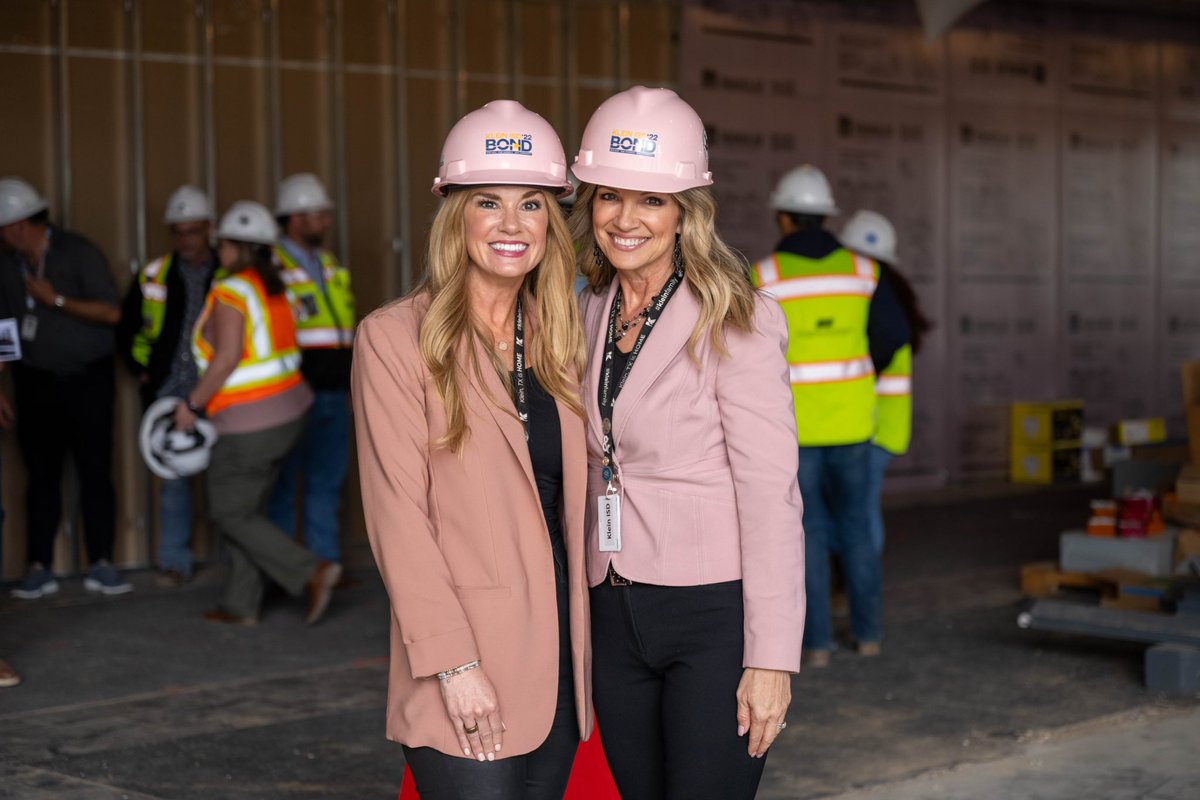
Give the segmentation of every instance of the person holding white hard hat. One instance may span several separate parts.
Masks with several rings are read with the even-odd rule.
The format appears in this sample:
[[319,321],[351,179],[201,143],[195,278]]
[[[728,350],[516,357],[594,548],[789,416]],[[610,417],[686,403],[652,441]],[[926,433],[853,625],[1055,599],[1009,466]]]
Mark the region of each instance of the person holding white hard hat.
[[415,292],[368,315],[355,342],[353,388],[363,504],[370,541],[390,599],[392,624],[387,736],[401,743],[421,797],[506,800],[559,800],[566,789],[578,744],[592,729],[583,528],[586,482],[585,428],[578,390],[584,357],[573,283],[574,259],[566,222],[555,201],[571,191],[563,148],[550,123],[513,100],[495,100],[463,117],[447,135],[432,191],[444,198],[430,232],[426,276]]
[[796,479],[795,427],[785,361],[787,326],[778,305],[753,291],[746,263],[717,234],[704,125],[694,110],[671,90],[634,87],[603,102],[588,123],[572,170],[582,183],[570,222],[588,287],[580,297],[589,361],[583,396],[589,419],[588,557],[597,717],[617,788],[626,800],[674,797],[751,798],[756,794],[768,750],[787,725],[791,675],[800,669],[804,607],[802,506]]
[[807,613],[804,643],[806,663],[814,667],[828,667],[834,647],[830,598],[830,554],[836,555],[846,582],[853,635],[860,655],[879,655],[883,631],[881,558],[869,538],[869,459],[875,424],[875,377],[908,339],[907,323],[888,282],[872,259],[849,250],[823,227],[826,217],[839,213],[827,179],[817,167],[805,164],[783,175],[770,199],[782,237],[772,255],[759,261],[751,271],[755,283],[779,301],[789,322],[788,363],[800,455],[798,479],[805,502]]
[[275,212],[282,234],[275,251],[283,279],[294,299],[297,340],[302,352],[302,374],[314,393],[314,402],[304,435],[282,467],[268,510],[274,522],[287,532],[295,532],[297,483],[303,478],[301,505],[303,538],[307,546],[323,559],[341,563],[339,524],[341,495],[348,465],[350,426],[349,390],[353,340],[357,317],[350,273],[324,244],[332,223],[333,203],[320,180],[313,174],[299,173],[287,177],[279,184]]
[[220,221],[217,231],[221,276],[215,280],[193,334],[193,352],[201,379],[178,405],[175,415],[175,430],[192,430],[199,416],[208,416],[218,434],[206,475],[211,518],[228,545],[232,563],[216,609],[205,614],[209,621],[253,625],[258,621],[266,578],[275,582],[293,596],[308,592],[307,622],[313,624],[325,613],[333,587],[341,576],[341,566],[320,559],[272,523],[266,513],[267,500],[281,464],[300,437],[313,396],[300,374],[300,357],[290,299],[272,255],[279,231],[270,212],[257,202],[241,201],[234,203]]
[[[214,214],[205,192],[187,184],[173,191],[167,202],[164,217],[172,243],[172,250],[144,265],[135,275],[124,300],[121,321],[117,328],[118,348],[137,381],[144,411],[158,398],[185,398],[199,379],[191,348],[191,335],[207,297],[217,263],[216,253],[210,241]],[[163,586],[179,586],[192,578],[193,556],[190,546],[193,519],[192,482],[186,478],[164,479],[159,486],[159,542],[157,557],[160,573],[156,582]]]
[[29,568],[24,582],[11,593],[21,599],[36,599],[59,590],[51,568],[55,537],[61,520],[63,467],[69,450],[77,469],[89,568],[83,584],[87,590],[115,596],[133,589],[111,564],[115,537],[116,498],[112,478],[114,401],[113,328],[120,316],[116,286],[104,255],[91,241],[51,223],[46,200],[27,182],[17,177],[0,178],[0,242],[8,252],[0,253],[0,319],[11,318],[18,324],[23,358],[14,365],[17,436],[29,479],[26,495]]
[[868,210],[859,210],[847,222],[840,237],[845,247],[877,261],[882,278],[888,282],[904,312],[910,332],[910,340],[898,349],[888,365],[878,373],[875,384],[876,400],[876,425],[871,447],[868,491],[870,495],[869,523],[872,545],[882,554],[885,534],[882,506],[882,488],[887,466],[893,458],[907,452],[912,436],[912,378],[913,360],[932,324],[922,311],[913,287],[898,268],[896,228],[881,214]]

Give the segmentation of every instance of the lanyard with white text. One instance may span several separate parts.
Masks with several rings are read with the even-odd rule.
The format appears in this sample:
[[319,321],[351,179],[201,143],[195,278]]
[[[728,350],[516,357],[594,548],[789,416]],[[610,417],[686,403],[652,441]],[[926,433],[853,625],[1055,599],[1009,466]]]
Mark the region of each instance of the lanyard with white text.
[[601,439],[603,450],[602,463],[602,478],[609,483],[610,494],[613,490],[613,458],[614,444],[612,434],[613,409],[616,399],[624,385],[645,342],[668,302],[682,281],[684,274],[681,267],[673,273],[648,310],[637,338],[627,358],[623,372],[614,382],[613,361],[616,344],[616,331],[622,296],[620,287],[615,295],[610,312],[609,324],[598,389],[598,399],[602,425]]
[[523,315],[522,302],[518,296],[515,313],[514,330],[514,399],[518,416],[524,427],[526,441],[529,442],[529,408],[527,391]]

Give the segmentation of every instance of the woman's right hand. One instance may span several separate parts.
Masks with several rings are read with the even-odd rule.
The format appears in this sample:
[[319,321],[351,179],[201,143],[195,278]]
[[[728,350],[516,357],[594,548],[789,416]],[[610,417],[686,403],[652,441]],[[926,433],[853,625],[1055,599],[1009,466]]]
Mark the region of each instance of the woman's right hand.
[[[466,756],[493,762],[496,753],[501,751],[504,726],[499,713],[495,689],[481,666],[439,681],[448,716],[455,726],[459,742]],[[474,733],[466,732],[476,726]]]

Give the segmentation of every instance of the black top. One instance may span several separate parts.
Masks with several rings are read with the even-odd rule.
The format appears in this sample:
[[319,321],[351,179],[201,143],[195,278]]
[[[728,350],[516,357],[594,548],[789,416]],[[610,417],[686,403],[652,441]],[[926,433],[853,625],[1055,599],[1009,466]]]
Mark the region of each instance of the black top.
[[[877,374],[886,369],[898,349],[911,342],[911,332],[906,315],[885,273],[881,272],[880,277],[870,303],[867,330],[870,354]],[[776,251],[789,253],[813,260],[822,259],[844,246],[835,236],[827,231],[822,229],[797,232],[784,238],[776,247]]]
[[619,347],[613,347],[613,364],[612,375],[618,377],[624,374],[629,359],[630,353],[621,351]]
[[555,400],[539,383],[533,371],[526,371],[529,403],[529,452],[543,512],[552,542],[561,539],[562,533],[559,512],[563,478],[563,467],[561,425]]
[[[22,342],[24,365],[60,375],[80,374],[94,362],[111,357],[114,351],[114,329],[106,324],[85,321],[58,308],[37,303],[29,308],[24,280],[26,274],[34,272],[21,254],[0,250],[0,318],[15,318],[20,326],[25,316],[37,318],[35,340]],[[44,261],[43,276],[51,282],[55,291],[68,299],[98,301],[115,305],[119,302],[116,287],[105,256],[90,240],[69,231],[51,225],[49,245]]]

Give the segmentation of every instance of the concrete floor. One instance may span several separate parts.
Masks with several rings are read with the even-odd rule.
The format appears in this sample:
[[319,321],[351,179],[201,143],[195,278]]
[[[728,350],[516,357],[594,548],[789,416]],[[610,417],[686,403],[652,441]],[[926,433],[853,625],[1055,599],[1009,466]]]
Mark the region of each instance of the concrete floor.
[[[874,660],[836,652],[833,670],[808,670],[796,679],[789,728],[771,753],[759,798],[927,798],[940,800],[1058,798],[1180,800],[1200,797],[1200,700],[1154,696],[1141,685],[1142,647],[1017,630],[1017,569],[1023,561],[1054,558],[1058,530],[1078,524],[1086,512],[1087,489],[928,498],[890,511],[886,568],[888,627],[884,655]],[[60,596],[42,601],[0,600],[0,653],[24,673],[23,686],[0,690],[0,797],[72,800],[395,798],[404,766],[399,748],[383,739],[388,606],[367,554],[359,551],[361,586],[338,592],[326,622],[308,629],[300,602],[273,598],[258,629],[213,626],[199,616],[214,603],[221,570],[212,566],[182,591],[157,589],[150,573],[135,573],[136,593],[100,599],[85,594],[78,580],[64,581]]]

